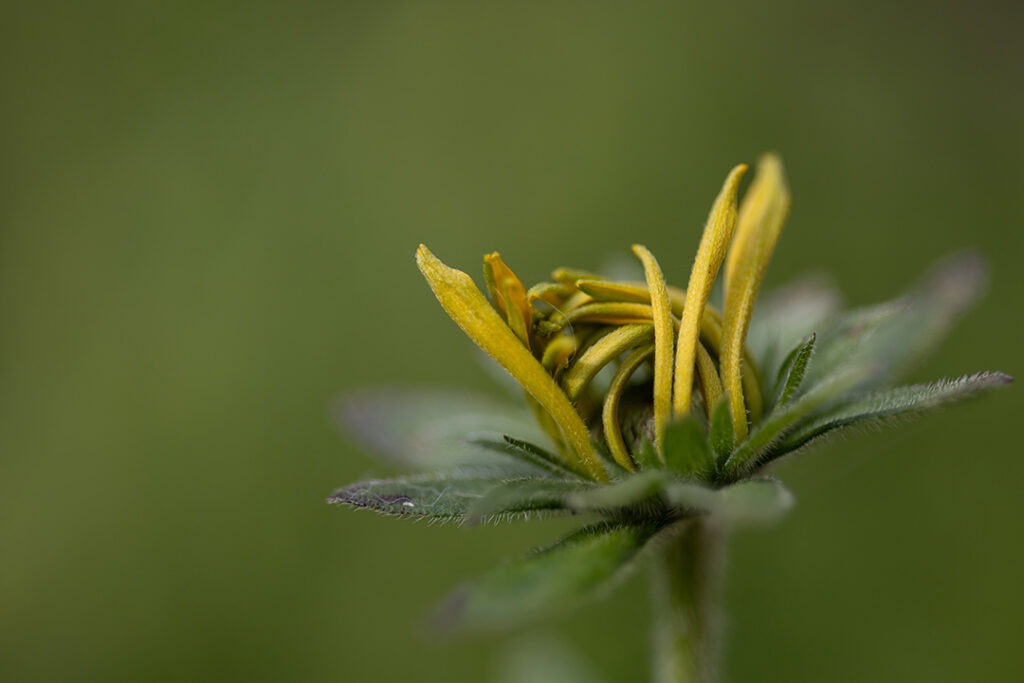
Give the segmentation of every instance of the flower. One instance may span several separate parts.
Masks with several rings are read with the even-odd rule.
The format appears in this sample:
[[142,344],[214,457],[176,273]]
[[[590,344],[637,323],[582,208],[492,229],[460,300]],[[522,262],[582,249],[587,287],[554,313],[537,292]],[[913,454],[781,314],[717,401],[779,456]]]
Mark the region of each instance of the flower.
[[[968,255],[948,260],[912,292],[891,303],[836,314],[832,290],[803,284],[768,299],[758,317],[753,314],[764,275],[788,214],[791,199],[780,159],[771,153],[761,159],[747,193],[738,200],[747,165],[733,167],[713,203],[685,290],[668,285],[656,257],[642,244],[631,247],[643,270],[643,280],[620,281],[565,267],[553,271],[552,280],[527,288],[496,252],[484,258],[485,295],[467,274],[444,264],[423,244],[416,253],[418,266],[443,309],[462,330],[520,384],[536,424],[530,425],[516,408],[482,400],[431,394],[370,394],[348,401],[344,410],[349,423],[376,448],[426,473],[399,478],[361,482],[337,490],[329,501],[395,515],[436,520],[484,520],[555,513],[588,514],[600,519],[552,547],[487,577],[455,599],[444,613],[449,623],[496,623],[530,615],[551,604],[589,593],[621,573],[653,538],[691,519],[711,519],[726,526],[777,518],[792,502],[788,491],[761,471],[772,462],[844,429],[917,413],[1009,383],[1005,373],[984,372],[928,384],[891,387],[901,371],[933,346],[983,290],[985,270],[980,258]],[[710,302],[715,280],[722,280],[722,308]],[[584,576],[571,568],[582,563],[595,569]]]

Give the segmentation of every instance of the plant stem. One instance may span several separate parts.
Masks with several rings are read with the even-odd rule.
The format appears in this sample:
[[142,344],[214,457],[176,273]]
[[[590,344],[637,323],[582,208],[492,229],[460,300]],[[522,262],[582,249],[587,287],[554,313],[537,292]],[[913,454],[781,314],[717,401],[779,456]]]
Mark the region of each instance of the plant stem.
[[718,678],[718,661],[721,621],[717,605],[722,553],[724,547],[721,529],[699,518],[685,523],[659,551],[655,570],[653,595],[654,621],[654,680],[658,683],[715,683]]

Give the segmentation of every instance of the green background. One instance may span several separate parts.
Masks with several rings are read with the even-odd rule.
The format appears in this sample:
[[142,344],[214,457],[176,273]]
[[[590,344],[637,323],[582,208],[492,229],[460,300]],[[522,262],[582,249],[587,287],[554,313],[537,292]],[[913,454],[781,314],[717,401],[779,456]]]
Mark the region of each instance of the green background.
[[[558,264],[593,267],[639,240],[654,249],[671,280],[684,284],[707,208],[728,168],[767,149],[781,150],[790,173],[795,208],[767,280],[771,286],[808,271],[831,271],[853,304],[889,298],[942,254],[975,246],[993,263],[993,290],[916,378],[994,369],[1020,374],[1024,185],[1024,57],[1020,3],[753,2],[401,3],[23,3],[0,10],[0,679],[7,681],[232,680],[265,681],[479,681],[491,679],[507,641],[434,642],[422,635],[421,618],[451,586],[562,532],[564,521],[481,529],[416,525],[323,505],[332,488],[359,477],[390,473],[333,428],[328,409],[336,393],[360,386],[426,384],[493,390],[467,342],[440,310],[413,265],[413,249],[423,240],[445,261],[477,274],[481,255],[496,248],[530,282]],[[857,435],[778,468],[800,502],[779,528],[736,536],[728,567],[728,678],[732,681],[1010,681],[1023,664],[1024,609],[1020,446],[1012,440],[1024,403],[1019,387],[891,432]],[[562,639],[615,682],[642,679],[648,652],[646,584],[638,574],[609,600],[547,624],[545,638]]]

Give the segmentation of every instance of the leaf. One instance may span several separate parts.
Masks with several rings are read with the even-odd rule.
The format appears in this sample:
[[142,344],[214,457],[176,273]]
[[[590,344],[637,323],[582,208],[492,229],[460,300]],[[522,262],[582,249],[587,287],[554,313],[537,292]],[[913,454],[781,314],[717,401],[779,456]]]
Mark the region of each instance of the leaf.
[[686,482],[676,482],[668,485],[665,490],[666,499],[670,504],[697,512],[704,512],[732,526],[764,524],[776,521],[793,506],[793,495],[780,483],[771,479],[748,479],[717,490]]
[[542,448],[531,443],[506,435],[497,436],[492,433],[470,434],[466,439],[471,443],[476,444],[495,452],[504,454],[557,477],[568,477],[578,479],[586,479],[586,475],[562,460],[557,456]]
[[611,589],[630,569],[637,554],[659,529],[655,526],[615,525],[599,524],[583,528],[553,545],[518,561],[500,567],[454,593],[441,607],[434,619],[434,626],[445,631],[503,627],[525,622],[555,611],[577,605],[586,599]]
[[780,388],[776,405],[784,405],[795,397],[801,386],[814,350],[817,335],[813,334],[806,338],[790,353],[781,370],[778,384]]
[[984,289],[987,278],[987,269],[983,260],[975,254],[962,254],[946,260],[935,267],[922,283],[904,297],[893,302],[851,312],[837,318],[820,331],[814,367],[808,373],[806,382],[815,384],[837,371],[856,370],[862,374],[861,387],[876,386],[906,372],[912,364],[923,358],[945,336],[962,314],[967,311]]
[[715,469],[715,463],[704,427],[692,416],[687,416],[669,424],[665,431],[663,445],[667,468],[685,477],[691,477],[699,479],[710,477]]
[[910,385],[860,396],[853,400],[840,405],[802,425],[779,443],[770,456],[772,460],[800,448],[815,439],[842,428],[866,423],[880,424],[899,417],[919,414],[956,401],[972,397],[989,390],[1010,384],[1012,380],[1011,376],[998,372],[985,372],[927,384]]
[[335,491],[328,499],[328,503],[372,510],[387,515],[416,518],[430,518],[440,520],[462,520],[475,502],[494,488],[507,483],[507,479],[489,474],[485,475],[469,473],[448,474],[431,473],[398,478],[356,482]]
[[569,505],[579,512],[596,511],[609,513],[659,500],[665,485],[670,479],[669,474],[662,470],[647,470],[623,478],[606,485],[574,493],[568,500]]
[[338,400],[336,412],[341,425],[369,449],[397,465],[422,471],[449,470],[467,464],[480,467],[493,466],[510,475],[536,473],[536,469],[478,444],[469,443],[465,436],[475,433],[509,434],[534,443],[548,444],[548,440],[525,407],[493,400],[489,397],[451,391],[409,388],[405,389],[378,389],[349,394]]
[[829,405],[837,399],[859,379],[859,374],[848,371],[837,375],[813,388],[796,400],[771,412],[751,433],[747,440],[738,446],[722,467],[725,480],[738,480],[764,463],[764,454],[779,440],[802,420]]
[[473,523],[489,521],[521,513],[532,513],[551,512],[560,510],[571,511],[568,502],[575,493],[592,489],[595,484],[574,478],[570,480],[548,479],[519,479],[505,482],[494,487],[471,503],[466,513],[466,519]]

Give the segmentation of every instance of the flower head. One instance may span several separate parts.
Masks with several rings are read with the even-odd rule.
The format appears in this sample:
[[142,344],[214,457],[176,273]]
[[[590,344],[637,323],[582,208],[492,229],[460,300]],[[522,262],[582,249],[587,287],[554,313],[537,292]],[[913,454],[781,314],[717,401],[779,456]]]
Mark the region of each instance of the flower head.
[[[928,384],[891,387],[901,371],[931,348],[982,291],[986,269],[978,257],[962,256],[943,263],[921,285],[894,302],[837,314],[831,289],[802,285],[771,297],[754,315],[762,280],[788,214],[790,197],[780,159],[766,154],[741,200],[739,189],[748,167],[739,164],[729,173],[712,205],[685,290],[669,285],[655,256],[642,244],[631,247],[643,270],[643,279],[620,281],[565,267],[554,270],[551,280],[526,287],[496,252],[484,258],[485,295],[467,274],[444,264],[422,244],[417,252],[417,264],[443,308],[462,330],[516,380],[525,393],[529,410],[451,394],[381,393],[356,397],[345,404],[346,421],[375,448],[424,473],[395,479],[363,481],[337,490],[330,501],[413,518],[488,520],[553,513],[589,514],[601,520],[525,561],[489,576],[453,601],[444,613],[450,623],[494,623],[531,615],[540,609],[594,590],[621,573],[652,538],[690,519],[709,519],[727,525],[773,519],[787,508],[792,498],[779,483],[759,473],[772,462],[839,430],[921,412],[1010,382],[1008,375],[989,371]],[[722,308],[710,302],[716,280],[722,283]],[[593,571],[576,571],[581,561]]]

